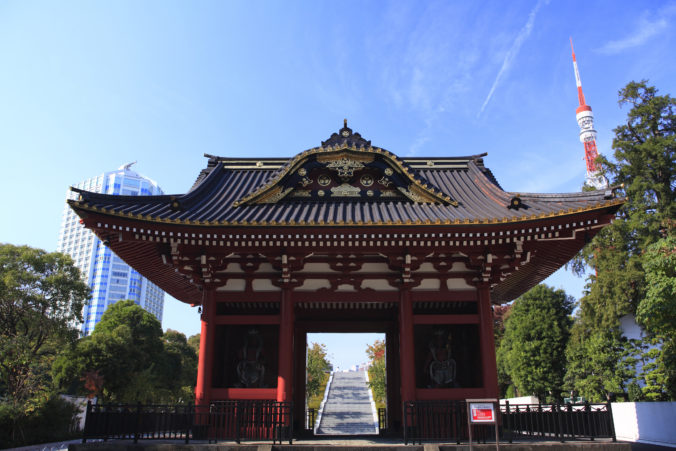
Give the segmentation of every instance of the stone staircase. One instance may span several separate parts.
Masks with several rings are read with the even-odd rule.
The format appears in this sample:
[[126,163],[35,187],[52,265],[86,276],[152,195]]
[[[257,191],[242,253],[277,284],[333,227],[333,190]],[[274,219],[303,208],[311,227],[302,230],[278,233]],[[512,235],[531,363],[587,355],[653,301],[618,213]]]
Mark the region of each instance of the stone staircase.
[[321,412],[320,423],[316,430],[316,435],[374,435],[378,433],[375,422],[374,407],[372,403],[364,372],[360,371],[347,373],[339,372],[334,373],[327,397]]

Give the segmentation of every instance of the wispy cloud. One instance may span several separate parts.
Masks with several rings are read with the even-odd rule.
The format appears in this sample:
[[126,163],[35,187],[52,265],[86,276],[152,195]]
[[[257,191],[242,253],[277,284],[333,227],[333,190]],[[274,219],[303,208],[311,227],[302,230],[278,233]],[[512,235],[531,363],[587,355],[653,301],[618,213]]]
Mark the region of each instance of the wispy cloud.
[[606,54],[615,54],[620,53],[628,49],[638,47],[646,43],[653,37],[659,34],[668,28],[670,16],[676,13],[676,5],[673,4],[668,7],[661,10],[654,14],[646,12],[640,17],[635,27],[630,34],[620,39],[609,41],[596,51]]
[[538,2],[529,14],[527,22],[522,28],[514,40],[503,61],[503,63],[484,102],[481,107],[477,117],[481,115],[490,101],[495,91],[504,75],[510,68],[522,45],[532,32],[536,16],[538,11],[544,4],[548,3],[548,0],[539,0]]

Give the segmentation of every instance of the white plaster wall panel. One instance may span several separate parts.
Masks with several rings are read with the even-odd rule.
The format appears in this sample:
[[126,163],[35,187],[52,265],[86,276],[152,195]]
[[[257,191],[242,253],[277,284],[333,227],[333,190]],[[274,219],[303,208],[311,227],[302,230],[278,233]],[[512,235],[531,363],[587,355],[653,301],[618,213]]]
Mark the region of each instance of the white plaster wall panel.
[[457,289],[467,290],[471,290],[475,291],[476,287],[473,286],[468,284],[464,278],[457,278],[455,279],[448,279],[447,282],[447,288],[452,290]]
[[294,291],[316,291],[320,289],[330,289],[331,287],[329,280],[325,279],[306,279],[301,286],[297,287]]
[[437,271],[432,263],[428,262],[425,262],[420,265],[420,268],[415,272],[431,272],[436,273]]
[[642,331],[640,327],[637,323],[634,316],[630,314],[620,317],[620,326],[622,333],[626,338],[639,340],[643,338]]
[[244,272],[241,267],[239,263],[231,262],[232,263],[228,263],[228,264],[224,271],[220,271],[218,272],[235,273],[242,273]]
[[257,272],[265,273],[276,272],[274,268],[271,263],[266,262],[262,262],[264,263],[261,263]]
[[255,291],[281,291],[281,288],[276,286],[268,279],[254,279],[252,282],[252,289]]
[[372,289],[376,291],[398,291],[398,289],[389,284],[389,282],[385,279],[364,279],[361,284],[361,289]]
[[441,281],[438,279],[423,279],[420,284],[412,289],[412,291],[438,290],[440,289]]
[[466,264],[465,262],[457,262],[457,261],[453,263],[451,270],[451,272],[469,271],[469,269]]
[[336,292],[355,292],[357,291],[352,284],[342,284],[337,286]]
[[216,291],[221,292],[241,292],[245,291],[246,283],[245,279],[229,279],[224,286],[216,288]]
[[301,273],[333,273],[337,272],[330,268],[329,263],[306,263],[302,271],[298,271]]
[[232,262],[227,265],[225,269],[223,269],[215,271],[215,274],[219,275],[240,274],[244,273],[239,264],[240,263],[232,263]]
[[392,273],[395,271],[391,271],[387,263],[366,262],[362,266],[360,273]]

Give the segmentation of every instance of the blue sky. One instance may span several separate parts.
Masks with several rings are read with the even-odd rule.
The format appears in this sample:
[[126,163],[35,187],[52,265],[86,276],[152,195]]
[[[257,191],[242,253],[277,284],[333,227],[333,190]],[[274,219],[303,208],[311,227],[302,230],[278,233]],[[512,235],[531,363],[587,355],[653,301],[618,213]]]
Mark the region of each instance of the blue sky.
[[[0,241],[55,250],[66,188],[71,184],[135,160],[137,171],[157,181],[166,193],[185,193],[206,163],[203,153],[227,156],[292,156],[323,141],[348,118],[350,126],[375,144],[402,156],[454,156],[489,152],[485,161],[506,190],[521,192],[576,192],[584,181],[583,151],[575,121],[576,93],[568,38],[574,40],[585,95],[594,112],[600,153],[611,154],[612,131],[627,115],[617,104],[617,91],[631,80],[649,79],[663,93],[676,94],[676,2],[644,1],[355,1],[258,2],[186,1],[0,1],[0,7],[0,147],[3,168],[0,187],[5,195]],[[192,335],[199,331],[198,313],[167,297],[163,325]],[[547,282],[579,298],[584,282],[563,273]]]

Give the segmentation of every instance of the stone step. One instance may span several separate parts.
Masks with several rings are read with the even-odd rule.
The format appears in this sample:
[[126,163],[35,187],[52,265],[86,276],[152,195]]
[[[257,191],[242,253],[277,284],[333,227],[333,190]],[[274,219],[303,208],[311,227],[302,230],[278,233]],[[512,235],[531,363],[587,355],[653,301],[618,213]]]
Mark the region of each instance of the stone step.
[[366,382],[364,372],[352,372],[348,373],[334,373],[333,378],[322,413],[321,420],[316,432],[317,435],[373,435],[378,433],[374,423],[374,411],[369,395],[369,389]]

